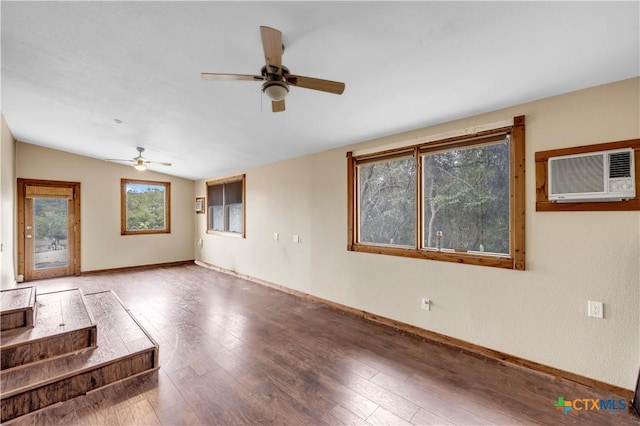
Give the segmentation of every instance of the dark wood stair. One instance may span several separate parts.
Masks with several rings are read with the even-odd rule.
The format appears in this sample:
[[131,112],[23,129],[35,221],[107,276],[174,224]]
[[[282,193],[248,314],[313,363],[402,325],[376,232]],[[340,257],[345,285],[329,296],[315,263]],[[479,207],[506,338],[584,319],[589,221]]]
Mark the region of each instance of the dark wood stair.
[[[12,337],[7,350],[18,347],[17,340],[31,349],[24,349],[24,353],[32,351],[30,361],[0,371],[1,391],[1,422],[7,421],[59,402],[65,401],[94,390],[140,374],[156,370],[158,366],[158,345],[139,324],[112,291],[106,291],[82,295],[79,289],[36,295],[38,314],[33,328],[17,329],[2,332],[2,342],[5,346],[5,335]],[[49,346],[60,349],[49,353],[53,356],[34,360],[33,353],[38,354],[43,342],[50,340]],[[24,336],[40,336],[39,326],[42,321],[45,328],[66,328],[55,334],[30,340]],[[58,318],[50,305],[61,305],[62,322]],[[16,359],[27,360],[28,356],[14,355]]]
[[36,291],[35,287],[24,287],[26,288],[13,289],[0,292],[0,309],[1,313],[0,318],[0,330],[3,331],[23,327],[32,327],[34,322],[35,312],[35,299]]
[[84,302],[83,295],[79,289],[74,289],[46,294],[38,294],[36,304],[38,313],[32,327],[15,328],[3,331],[0,346],[1,369],[3,370],[95,347],[97,335],[97,327]]

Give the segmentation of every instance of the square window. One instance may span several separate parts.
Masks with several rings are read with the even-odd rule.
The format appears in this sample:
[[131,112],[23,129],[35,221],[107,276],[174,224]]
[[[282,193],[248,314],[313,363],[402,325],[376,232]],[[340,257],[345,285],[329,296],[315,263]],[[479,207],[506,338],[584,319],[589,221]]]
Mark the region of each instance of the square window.
[[121,179],[121,235],[144,234],[170,233],[170,182],[149,181]]

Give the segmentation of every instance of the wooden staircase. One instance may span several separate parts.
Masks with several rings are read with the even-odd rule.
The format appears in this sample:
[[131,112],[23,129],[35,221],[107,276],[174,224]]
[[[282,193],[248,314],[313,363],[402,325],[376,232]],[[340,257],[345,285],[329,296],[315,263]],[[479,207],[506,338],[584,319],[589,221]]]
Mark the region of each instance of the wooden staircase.
[[159,347],[111,291],[93,293],[84,295],[79,289],[40,294],[36,294],[35,286],[0,292],[2,327],[0,344],[1,422],[7,421],[59,402],[65,401],[130,377],[156,370],[158,366]]

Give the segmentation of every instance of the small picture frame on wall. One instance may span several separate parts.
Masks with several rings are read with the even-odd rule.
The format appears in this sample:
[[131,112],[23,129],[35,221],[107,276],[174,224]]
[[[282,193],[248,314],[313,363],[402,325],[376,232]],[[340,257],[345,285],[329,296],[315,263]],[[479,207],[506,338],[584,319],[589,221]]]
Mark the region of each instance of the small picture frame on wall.
[[195,204],[195,212],[198,214],[204,214],[205,212],[205,197],[196,197]]

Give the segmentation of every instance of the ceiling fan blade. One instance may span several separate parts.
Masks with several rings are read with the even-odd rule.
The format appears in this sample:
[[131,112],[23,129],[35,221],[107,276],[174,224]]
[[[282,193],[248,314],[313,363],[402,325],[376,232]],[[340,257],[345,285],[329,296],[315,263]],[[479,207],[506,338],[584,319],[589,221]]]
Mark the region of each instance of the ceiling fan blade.
[[112,162],[122,162],[135,163],[135,161],[130,159],[106,159],[103,161]]
[[249,81],[260,81],[265,80],[263,76],[250,75],[240,74],[231,74],[209,73],[201,73],[202,78],[207,80],[228,81],[244,80]]
[[302,76],[294,75],[286,75],[287,83],[299,87],[321,91],[336,94],[342,94],[345,88],[345,83]]
[[163,162],[153,161],[145,160],[144,163],[147,164],[154,164],[166,166],[170,166],[173,164],[171,163]]
[[260,29],[266,64],[269,72],[282,75],[282,33],[278,30],[265,26],[261,26]]
[[279,101],[272,101],[272,110],[275,114],[275,112],[280,112],[285,111],[285,101],[283,100]]

